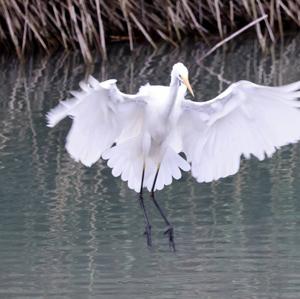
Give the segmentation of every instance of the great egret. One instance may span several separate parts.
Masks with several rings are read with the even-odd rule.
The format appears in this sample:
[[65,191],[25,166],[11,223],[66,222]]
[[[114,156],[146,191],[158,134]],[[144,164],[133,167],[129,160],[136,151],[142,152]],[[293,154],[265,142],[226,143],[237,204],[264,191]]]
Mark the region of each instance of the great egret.
[[[139,201],[144,214],[147,243],[151,247],[151,229],[143,198],[143,186],[151,192],[151,197],[167,226],[165,233],[169,236],[169,246],[175,250],[173,228],[155,199],[154,191],[163,189],[165,185],[171,184],[173,178],[178,180],[181,176],[181,170],[191,172],[198,182],[208,182],[234,174],[238,171],[241,155],[248,159],[252,155],[261,160],[272,155],[278,147],[298,141],[300,137],[300,105],[297,100],[300,96],[300,81],[292,84],[279,87],[270,87],[258,85],[247,81],[240,81],[231,85],[214,99],[204,102],[196,102],[184,99],[187,89],[194,95],[188,79],[188,69],[181,63],[176,63],[172,69],[170,86],[144,85],[135,96],[121,93],[116,86],[116,80],[109,80],[101,82],[90,76],[86,83],[80,82],[81,91],[72,93],[74,97],[60,103],[47,114],[48,126],[52,127],[68,115],[74,120],[66,140],[66,149],[74,160],[81,162],[89,167],[101,157],[108,160],[107,165],[111,167],[113,176],[121,176],[122,181],[127,181],[129,187],[139,193]],[[186,159],[178,153],[185,153]]]

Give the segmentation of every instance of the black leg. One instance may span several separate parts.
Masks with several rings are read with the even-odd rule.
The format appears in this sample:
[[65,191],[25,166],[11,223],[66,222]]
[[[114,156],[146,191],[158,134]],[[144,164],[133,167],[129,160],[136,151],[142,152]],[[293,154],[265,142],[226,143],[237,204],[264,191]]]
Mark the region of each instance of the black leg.
[[147,239],[147,244],[150,248],[152,246],[151,233],[151,226],[149,220],[144,203],[143,194],[143,188],[144,176],[145,168],[143,168],[142,178],[141,183],[141,187],[139,195],[139,202],[144,214],[145,227],[145,231],[144,234],[146,235]]
[[174,230],[172,226],[165,215],[163,211],[159,205],[155,198],[155,194],[154,192],[155,186],[159,171],[159,167],[156,173],[151,191],[151,197],[155,206],[158,210],[161,216],[164,220],[167,226],[167,227],[164,233],[166,235],[168,235],[169,239],[169,245],[172,250],[175,251],[174,232]]

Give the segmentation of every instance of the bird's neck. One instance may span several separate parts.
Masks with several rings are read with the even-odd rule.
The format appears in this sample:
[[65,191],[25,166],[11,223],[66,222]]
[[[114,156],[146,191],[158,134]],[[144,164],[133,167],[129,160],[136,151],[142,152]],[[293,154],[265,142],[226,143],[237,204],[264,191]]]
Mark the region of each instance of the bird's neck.
[[175,105],[179,89],[180,85],[180,80],[179,82],[178,78],[172,76],[169,88],[169,92],[168,96],[167,101],[165,112],[165,116],[168,117],[169,117],[173,110]]

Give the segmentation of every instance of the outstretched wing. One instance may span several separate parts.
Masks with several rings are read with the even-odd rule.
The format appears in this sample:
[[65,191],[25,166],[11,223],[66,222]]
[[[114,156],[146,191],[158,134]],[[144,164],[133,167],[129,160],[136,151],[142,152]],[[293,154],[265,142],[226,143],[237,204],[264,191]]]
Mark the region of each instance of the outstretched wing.
[[184,100],[181,107],[182,111],[178,125],[182,135],[182,149],[192,166],[192,175],[200,182],[208,182],[237,173],[239,168],[241,155],[248,159],[252,154],[261,160],[272,155],[278,147],[291,143],[297,142],[300,138],[300,113],[299,108],[300,104],[297,100],[300,96],[300,81],[289,85],[278,87],[270,87],[262,86],[246,81],[241,81],[230,85],[227,89],[214,99],[206,102],[195,102]]
[[80,82],[81,91],[77,92],[72,92],[73,98],[61,102],[47,114],[48,127],[53,127],[61,120],[67,116],[71,117],[73,120],[71,128],[66,139],[66,149],[75,161],[81,161],[85,166],[90,166],[97,161],[105,150],[109,148],[120,138],[126,139],[135,134],[139,127],[143,114],[145,102],[141,94],[133,95],[126,95],[120,92],[116,86],[116,80],[108,80],[101,83],[94,78],[89,76],[87,83]]

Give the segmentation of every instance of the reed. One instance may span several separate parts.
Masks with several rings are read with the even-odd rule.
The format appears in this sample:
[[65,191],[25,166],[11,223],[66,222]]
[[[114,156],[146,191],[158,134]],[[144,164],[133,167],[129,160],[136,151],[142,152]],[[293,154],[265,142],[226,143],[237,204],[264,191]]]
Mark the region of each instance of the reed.
[[92,50],[96,49],[101,52],[103,57],[107,58],[107,44],[118,41],[127,41],[132,51],[138,41],[146,40],[156,49],[158,40],[163,40],[175,46],[179,45],[186,36],[193,36],[208,43],[212,37],[217,37],[222,40],[266,14],[269,16],[262,21],[255,24],[257,37],[262,48],[266,47],[269,41],[273,42],[292,27],[300,28],[300,2],[288,0],[183,0],[138,0],[50,0],[46,1],[38,0],[0,0],[0,44],[2,49],[9,51],[13,48],[20,58],[38,48],[42,48],[45,52],[49,53],[58,48],[63,48],[67,50],[80,49],[85,62],[92,62]]

